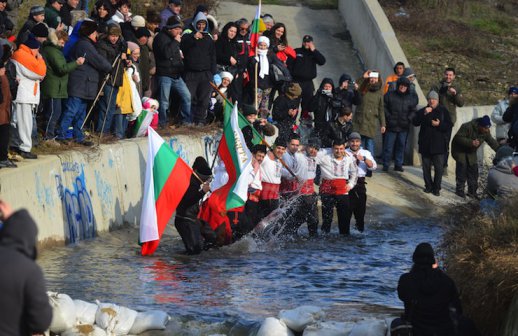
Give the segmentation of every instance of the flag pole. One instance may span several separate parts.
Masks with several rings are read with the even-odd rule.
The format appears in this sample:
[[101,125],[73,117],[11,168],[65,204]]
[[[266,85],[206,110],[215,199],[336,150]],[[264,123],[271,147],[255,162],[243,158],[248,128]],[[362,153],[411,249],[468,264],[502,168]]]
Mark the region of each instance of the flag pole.
[[[273,150],[272,146],[269,144],[261,134],[257,134],[261,137],[261,140],[267,148],[271,150],[274,155],[281,163],[293,177],[297,178],[296,174],[295,174],[285,162],[282,158],[278,157]],[[215,84],[211,81],[209,83],[218,94],[225,99],[225,102],[228,103],[227,99]],[[248,123],[252,128],[254,126],[247,121]],[[240,113],[239,110],[238,113]],[[218,147],[219,149],[219,144]]]

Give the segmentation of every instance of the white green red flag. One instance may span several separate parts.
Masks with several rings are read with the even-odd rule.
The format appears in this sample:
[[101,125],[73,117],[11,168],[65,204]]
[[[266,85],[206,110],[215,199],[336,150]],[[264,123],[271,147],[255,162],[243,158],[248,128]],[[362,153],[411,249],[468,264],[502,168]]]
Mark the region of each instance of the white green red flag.
[[146,170],[144,192],[140,222],[140,235],[139,239],[141,246],[141,253],[143,256],[148,255],[152,255],[158,246],[161,237],[170,219],[189,186],[192,170],[153,129],[148,126],[148,156]]
[[153,120],[155,113],[154,114],[151,110],[145,109],[144,108],[137,118],[135,122],[134,133],[135,137],[142,137],[146,136],[147,132],[147,129],[150,125]]
[[250,35],[250,50],[255,53],[255,50],[257,46],[260,32],[261,14],[261,1],[259,0],[259,2],[254,19],[252,25]]

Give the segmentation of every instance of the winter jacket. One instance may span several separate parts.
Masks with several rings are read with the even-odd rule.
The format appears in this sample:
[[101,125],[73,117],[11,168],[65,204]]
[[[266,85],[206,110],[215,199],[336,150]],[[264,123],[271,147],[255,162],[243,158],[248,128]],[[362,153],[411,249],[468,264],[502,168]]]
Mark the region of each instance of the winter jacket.
[[156,75],[161,76],[174,77],[178,78],[182,73],[184,69],[184,65],[180,49],[180,43],[175,39],[172,36],[166,29],[162,29],[155,37],[153,43],[153,52],[156,64]]
[[356,105],[356,106],[360,105],[362,101],[362,97],[359,91],[351,89],[345,90],[339,88],[341,87],[337,87],[334,91],[334,95],[335,99],[340,100],[342,105],[343,106],[347,106],[352,108],[352,105]]
[[[317,91],[313,97],[310,102],[309,109],[310,112],[313,112],[314,116],[315,128],[322,130],[326,128],[326,123],[332,121],[336,118],[337,113],[337,109],[333,109],[332,103],[334,98],[333,95],[334,87],[334,83],[332,79],[328,78],[324,78],[321,83]],[[331,93],[324,93],[323,88],[325,84],[331,84],[332,88]]]
[[[380,127],[385,127],[386,125],[384,109],[383,97],[381,89],[382,84],[381,79],[376,85],[372,86],[362,83],[359,88],[366,87],[366,90],[362,97],[362,103],[358,106],[353,119],[353,128],[363,136],[371,138],[375,138],[379,131]],[[357,81],[360,83],[363,79]]]
[[415,265],[409,273],[406,273],[401,276],[398,283],[398,296],[403,301],[405,309],[405,318],[411,322],[414,330],[414,335],[432,335],[451,336],[455,335],[455,329],[450,314],[450,307],[455,308],[458,314],[462,314],[462,310],[456,286],[452,279],[439,269],[433,269],[431,265],[423,266],[419,266]]
[[13,33],[14,25],[12,21],[9,18],[7,14],[6,10],[2,11],[0,11],[0,35],[4,37],[5,38],[9,37],[9,35]]
[[[464,98],[460,89],[455,83],[448,85],[443,79],[439,84],[432,87],[431,89],[439,94],[439,103],[445,106],[449,112],[453,125],[455,125],[457,119],[457,115],[456,108],[464,106]],[[456,95],[452,95],[447,89],[451,87],[456,90]]]
[[124,41],[128,42],[130,41],[138,44],[138,40],[135,34],[136,31],[131,24],[131,22],[123,22],[119,24],[122,32],[122,36],[124,40]]
[[61,22],[61,19],[59,11],[58,11],[48,3],[47,3],[44,8],[45,12],[45,18],[44,22],[48,25],[49,28],[53,28],[56,29]]
[[[216,58],[217,64],[228,67],[232,66],[230,62],[230,58],[233,57],[237,61],[239,61],[238,52],[239,54],[239,47],[236,38],[231,40],[226,37],[220,36],[215,44]],[[239,66],[239,63],[234,66]]]
[[26,41],[32,29],[37,23],[37,22],[30,17],[24,24],[18,33],[16,40],[16,44],[18,48],[22,43]]
[[493,110],[491,115],[491,119],[496,125],[496,138],[499,139],[504,138],[508,138],[508,134],[510,126],[510,123],[504,121],[503,116],[505,112],[509,106],[509,101],[507,98],[499,101]]
[[273,120],[277,123],[276,125],[279,131],[278,134],[288,137],[293,131],[293,127],[296,121],[297,115],[293,117],[288,114],[289,109],[298,109],[300,102],[299,98],[295,99],[291,99],[284,95],[279,95],[275,100],[273,104],[272,113]]
[[349,136],[353,130],[353,126],[352,122],[347,122],[343,123],[336,119],[327,123],[327,127],[324,132],[321,133],[322,147],[324,148],[328,148],[332,147],[333,142],[339,140],[348,141]]
[[487,182],[487,191],[491,197],[496,198],[503,200],[508,200],[515,195],[518,191],[518,177],[514,175],[512,167],[513,159],[505,159],[501,160],[498,164],[490,168],[488,175]]
[[12,214],[5,222],[3,227],[0,231],[0,263],[2,270],[0,277],[0,305],[1,309],[0,320],[0,334],[8,336],[30,335],[34,333],[43,334],[51,324],[52,316],[52,311],[46,291],[44,278],[42,270],[35,262],[36,257],[37,225],[26,210],[21,210]]
[[[110,63],[110,65],[114,63],[117,57],[122,54],[127,52],[127,45],[125,41],[120,37],[114,45],[108,39],[108,37],[105,37],[96,44],[96,48],[99,54],[106,60]],[[125,62],[121,60],[121,61],[115,64],[119,66],[112,67],[110,72],[111,76],[107,84],[116,87],[120,87],[122,84],[122,79],[124,71],[125,66]]]
[[[184,56],[185,71],[190,72],[202,72],[209,71],[213,74],[217,73],[215,43],[210,35],[204,32],[201,39],[196,39],[194,36],[196,32],[194,30],[191,34],[183,34],[180,46]],[[208,22],[206,16],[201,12],[197,14],[193,24],[195,27],[198,22],[203,20]]]
[[69,2],[65,2],[60,11],[60,16],[64,25],[69,28],[72,24],[72,18],[71,11],[75,10],[75,8],[73,8],[67,3]]
[[398,80],[397,89],[394,91],[389,91],[384,97],[384,103],[385,119],[387,127],[387,131],[392,132],[404,132],[408,131],[411,125],[413,117],[416,111],[416,106],[418,102],[417,96],[415,96],[407,90],[404,94],[399,91],[399,85],[405,84],[409,87],[409,79],[403,78]]
[[478,132],[478,119],[475,119],[466,123],[462,124],[453,139],[451,147],[452,157],[458,162],[464,165],[476,165],[478,161],[477,156],[477,149],[481,147],[472,147],[472,141],[478,138],[481,146],[485,141],[495,152],[499,146],[498,142],[494,139],[490,133],[483,134]]
[[[265,75],[262,79],[258,74],[257,76],[258,84],[258,88],[264,90],[270,88],[272,88],[275,84],[273,76],[272,64],[275,63],[279,67],[283,67],[285,66],[277,57],[273,52],[269,51],[267,55],[270,69],[269,70],[269,75]],[[249,87],[253,90],[255,86],[255,77],[256,79],[255,70],[255,64],[258,63],[257,71],[259,75],[261,68],[260,63],[257,56],[249,57],[248,71],[250,78]]]
[[17,95],[14,102],[32,104],[39,104],[40,100],[40,83],[46,73],[46,65],[42,56],[35,56],[32,50],[23,44],[13,53],[12,60],[16,68],[17,77],[19,80]]
[[70,59],[75,59],[86,54],[85,63],[74,70],[69,74],[68,91],[69,97],[76,97],[88,100],[94,100],[97,94],[100,82],[100,78],[112,70],[112,68],[110,63],[96,50],[95,45],[88,37],[81,37],[71,50],[69,55]]
[[[429,113],[425,115],[425,107],[417,111],[412,121],[414,126],[420,126],[420,129],[418,137],[418,142],[419,152],[424,156],[429,156],[446,153],[449,145],[449,135],[453,126],[453,125],[450,119],[450,115],[445,107],[441,105],[439,105]],[[432,120],[437,119],[440,121],[440,125],[436,127],[432,125]]]
[[75,70],[78,66],[77,61],[67,62],[62,52],[62,48],[57,45],[57,41],[54,43],[50,41],[46,41],[43,46],[41,53],[43,56],[47,65],[47,73],[41,85],[42,96],[44,99],[53,98],[68,98],[68,83],[69,73]]
[[313,80],[317,75],[317,65],[321,66],[325,64],[326,60],[324,56],[317,50],[312,51],[309,49],[303,47],[295,49],[296,57],[295,59],[291,58],[288,59],[288,67],[293,77],[294,81],[306,81]]

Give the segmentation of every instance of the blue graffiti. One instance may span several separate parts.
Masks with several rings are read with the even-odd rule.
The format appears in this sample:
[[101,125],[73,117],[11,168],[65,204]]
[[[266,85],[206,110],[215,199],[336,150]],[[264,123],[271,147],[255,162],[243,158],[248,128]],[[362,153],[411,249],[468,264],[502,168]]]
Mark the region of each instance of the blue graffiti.
[[80,240],[92,238],[96,236],[96,224],[91,200],[88,192],[86,188],[84,172],[81,166],[81,173],[73,180],[73,188],[69,189],[63,186],[61,175],[55,175],[57,190],[64,207],[66,222],[68,227],[67,240],[70,244]]
[[111,185],[103,179],[102,173],[96,170],[95,173],[96,184],[97,194],[101,202],[101,206],[104,217],[109,217],[110,213],[113,209],[113,193]]
[[178,138],[170,138],[169,141],[169,145],[176,153],[179,156],[188,164],[189,164],[188,154],[187,153],[184,149],[183,144],[181,144],[178,140]]
[[208,162],[212,162],[212,161],[217,154],[218,149],[221,138],[221,136],[215,135],[213,136],[206,136],[203,138],[204,146],[204,150],[205,158]]

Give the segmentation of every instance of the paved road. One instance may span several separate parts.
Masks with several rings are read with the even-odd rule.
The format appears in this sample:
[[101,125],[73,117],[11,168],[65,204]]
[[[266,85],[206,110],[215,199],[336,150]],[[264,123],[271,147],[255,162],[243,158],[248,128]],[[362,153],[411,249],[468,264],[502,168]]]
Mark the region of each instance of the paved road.
[[[340,75],[345,72],[350,74],[354,77],[359,76],[363,72],[358,59],[352,47],[352,43],[345,39],[346,33],[345,24],[337,10],[313,10],[305,7],[270,5],[262,5],[262,13],[272,14],[277,22],[281,22],[286,25],[289,45],[296,49],[301,46],[302,37],[307,34],[313,35],[316,48],[323,53],[327,60],[326,64],[319,68],[315,86],[318,86],[323,78],[330,77],[336,83]],[[229,1],[222,1],[217,12],[217,18],[221,27],[228,22],[244,17],[251,21],[255,15],[256,5],[246,5]]]

